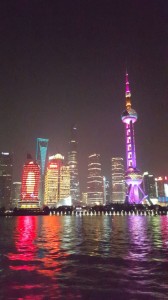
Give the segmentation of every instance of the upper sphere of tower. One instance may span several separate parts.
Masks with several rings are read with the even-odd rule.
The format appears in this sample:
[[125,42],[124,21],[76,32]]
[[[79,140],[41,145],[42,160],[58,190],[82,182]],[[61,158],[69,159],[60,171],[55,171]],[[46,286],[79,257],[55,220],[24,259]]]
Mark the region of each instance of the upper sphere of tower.
[[125,110],[124,110],[121,116],[121,118],[124,124],[125,123],[129,123],[131,120],[133,124],[134,123],[136,122],[138,117],[137,113],[134,109],[130,108]]

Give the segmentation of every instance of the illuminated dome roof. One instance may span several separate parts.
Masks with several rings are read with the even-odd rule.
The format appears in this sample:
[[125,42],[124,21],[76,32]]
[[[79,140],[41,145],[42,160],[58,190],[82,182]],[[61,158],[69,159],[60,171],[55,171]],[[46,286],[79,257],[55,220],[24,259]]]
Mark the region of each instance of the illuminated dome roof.
[[64,160],[64,156],[63,156],[59,153],[58,153],[54,155],[49,157],[49,160],[56,159]]
[[64,155],[63,157],[60,153],[58,153],[55,155],[55,159],[62,159],[63,161],[64,157]]

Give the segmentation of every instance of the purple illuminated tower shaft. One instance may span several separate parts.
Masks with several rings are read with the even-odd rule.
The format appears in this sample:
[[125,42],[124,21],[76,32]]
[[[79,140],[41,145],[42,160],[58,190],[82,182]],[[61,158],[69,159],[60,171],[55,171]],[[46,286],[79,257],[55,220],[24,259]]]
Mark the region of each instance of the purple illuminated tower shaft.
[[145,195],[141,187],[142,180],[142,176],[137,168],[136,163],[135,138],[134,140],[134,124],[137,120],[138,117],[136,112],[131,106],[131,95],[130,91],[128,78],[128,74],[126,74],[126,94],[125,92],[126,100],[126,109],[122,114],[122,122],[125,123],[126,139],[126,152],[127,168],[125,176],[125,178],[127,185],[127,190],[126,201],[131,204],[135,203],[137,204],[142,202],[145,197]]

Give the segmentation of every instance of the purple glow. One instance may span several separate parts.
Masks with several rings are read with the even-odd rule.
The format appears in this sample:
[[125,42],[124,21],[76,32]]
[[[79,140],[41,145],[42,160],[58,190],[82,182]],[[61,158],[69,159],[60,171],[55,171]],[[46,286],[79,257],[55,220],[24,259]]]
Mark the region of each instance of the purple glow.
[[126,96],[130,96],[130,90],[128,78],[128,73],[126,73]]
[[137,168],[136,163],[135,138],[134,140],[134,124],[137,120],[137,115],[136,111],[132,108],[131,107],[131,98],[130,100],[131,95],[129,85],[128,77],[128,73],[126,73],[126,109],[123,113],[122,116],[122,120],[124,124],[125,122],[126,145],[126,155],[127,167],[125,179],[126,182],[128,187],[127,190],[127,201],[131,204],[135,203],[138,204],[142,202],[145,197],[145,195],[141,187],[142,180],[142,176]]
[[136,168],[136,156],[135,149],[134,132],[133,123],[131,119],[128,116],[129,123],[126,123],[125,127],[126,133],[126,150],[127,166],[127,170],[130,167]]

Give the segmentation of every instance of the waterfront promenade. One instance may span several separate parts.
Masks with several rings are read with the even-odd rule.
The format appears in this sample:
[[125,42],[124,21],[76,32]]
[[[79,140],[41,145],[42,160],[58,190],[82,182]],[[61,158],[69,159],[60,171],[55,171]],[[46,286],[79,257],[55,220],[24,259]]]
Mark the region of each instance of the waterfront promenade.
[[37,210],[32,209],[28,210],[29,209],[19,209],[15,208],[14,210],[1,210],[0,212],[0,216],[9,216],[30,215],[48,215],[67,216],[65,215],[72,216],[85,216],[112,215],[117,215],[121,216],[128,215],[150,215],[154,216],[161,215],[168,215],[168,207],[166,206],[163,207],[158,205],[153,205],[149,206],[140,204],[138,205],[113,204],[115,205],[109,204],[111,205],[99,206],[88,207],[86,206],[81,207],[65,206],[61,206],[57,208],[53,208],[45,207],[42,209],[35,209]]

